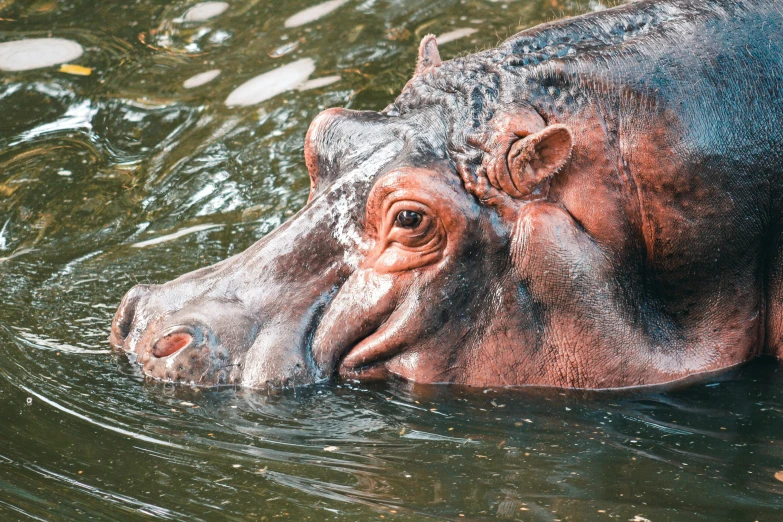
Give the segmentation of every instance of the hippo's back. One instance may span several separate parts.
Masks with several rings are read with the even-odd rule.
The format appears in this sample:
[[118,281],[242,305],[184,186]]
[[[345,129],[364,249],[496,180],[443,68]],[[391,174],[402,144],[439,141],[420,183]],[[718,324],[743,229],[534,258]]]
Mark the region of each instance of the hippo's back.
[[[602,223],[615,217],[595,216],[595,209],[584,210],[585,202],[599,197],[615,182],[626,202],[622,210],[632,237],[638,238],[639,269],[645,289],[643,298],[659,307],[674,324],[709,324],[711,318],[735,309],[769,309],[767,344],[783,345],[783,330],[769,323],[783,324],[783,203],[783,11],[780,2],[767,0],[639,2],[619,8],[542,26],[513,37],[501,46],[506,90],[515,89],[550,121],[562,121],[577,129],[589,127],[581,136],[584,156],[596,140],[604,141],[614,168],[594,171],[592,180],[563,179],[555,187],[557,198],[600,237]],[[592,158],[600,155],[593,147]],[[736,328],[757,328],[738,324]]]
[[783,7],[777,0],[640,1],[622,7],[540,26],[512,37],[498,49],[507,76],[502,83],[521,84],[525,96],[556,118],[558,111],[571,111],[585,100],[601,103],[613,115],[637,119],[637,126],[661,111],[671,111],[681,123],[681,145],[694,152],[702,148],[708,155],[731,152],[731,148],[742,148],[744,161],[759,155],[768,160],[770,151],[779,151],[783,132],[780,122],[783,108]]

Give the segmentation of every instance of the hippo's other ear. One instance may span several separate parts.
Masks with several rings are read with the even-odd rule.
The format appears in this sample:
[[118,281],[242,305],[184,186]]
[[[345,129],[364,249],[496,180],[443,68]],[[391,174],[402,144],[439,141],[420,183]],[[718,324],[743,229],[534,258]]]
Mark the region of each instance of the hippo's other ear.
[[419,47],[417,65],[414,75],[418,75],[430,68],[439,66],[442,62],[440,56],[435,35],[429,34],[424,37],[421,42]]
[[569,161],[573,146],[573,139],[569,129],[566,125],[554,124],[514,141],[507,150],[504,157],[497,157],[493,162],[493,168],[488,169],[488,177],[491,184],[517,200],[533,196],[545,196],[551,178],[561,170]]

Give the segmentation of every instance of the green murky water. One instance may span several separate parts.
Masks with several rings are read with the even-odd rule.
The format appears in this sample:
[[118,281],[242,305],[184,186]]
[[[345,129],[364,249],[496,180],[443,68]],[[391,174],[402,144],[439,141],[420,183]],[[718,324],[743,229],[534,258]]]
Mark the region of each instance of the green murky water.
[[[309,185],[302,156],[303,136],[311,119],[326,106],[382,109],[412,73],[418,39],[429,32],[441,35],[444,59],[490,46],[524,26],[591,8],[557,1],[461,1],[367,0],[330,2],[317,11],[303,11],[317,1],[236,0],[189,11],[196,2],[145,0],[0,0],[0,42],[55,37],[78,43],[84,54],[68,62],[85,68],[36,67],[34,56],[0,51],[0,62],[26,69],[0,73],[0,520],[255,520],[494,519],[541,520],[781,520],[783,483],[774,476],[783,466],[783,369],[763,360],[712,381],[669,392],[619,396],[468,390],[393,383],[328,387],[272,395],[244,390],[194,390],[145,382],[135,367],[106,349],[110,319],[123,293],[136,282],[160,282],[239,252],[281,223],[305,202]],[[259,89],[235,90],[246,81],[271,70]],[[287,88],[274,97],[273,85]]]

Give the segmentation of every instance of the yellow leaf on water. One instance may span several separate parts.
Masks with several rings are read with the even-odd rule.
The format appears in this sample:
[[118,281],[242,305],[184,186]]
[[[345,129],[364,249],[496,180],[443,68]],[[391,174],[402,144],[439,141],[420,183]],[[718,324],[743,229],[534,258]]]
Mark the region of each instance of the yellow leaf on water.
[[783,482],[783,471],[779,471],[775,473],[774,477],[779,481]]
[[10,185],[6,183],[2,183],[1,185],[0,183],[0,195],[4,196],[9,197],[17,190],[18,186],[10,186]]
[[77,65],[69,64],[64,64],[60,67],[59,71],[64,73],[82,76],[89,76],[93,70],[90,68]]

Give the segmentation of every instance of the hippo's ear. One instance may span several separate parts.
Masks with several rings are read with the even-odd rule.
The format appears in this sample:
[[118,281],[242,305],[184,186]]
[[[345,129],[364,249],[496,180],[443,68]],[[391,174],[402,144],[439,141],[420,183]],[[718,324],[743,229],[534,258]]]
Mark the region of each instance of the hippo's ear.
[[418,75],[430,68],[439,66],[442,62],[440,56],[435,35],[429,34],[424,37],[421,42],[419,47],[417,64],[415,72],[415,75]]
[[[544,126],[542,121],[532,133],[525,128],[529,125],[518,125],[514,128],[503,127],[503,131],[496,134],[489,144],[482,147],[487,153],[484,164],[487,181],[496,189],[515,199],[528,199],[547,195],[549,180],[567,164],[571,156],[573,141],[569,128],[564,125],[556,124]],[[482,140],[474,140],[476,144]]]
[[569,129],[566,125],[554,124],[546,127],[542,130],[516,141],[511,147],[506,158],[510,180],[519,193],[516,197],[520,197],[535,193],[568,163],[573,149],[573,139]]

